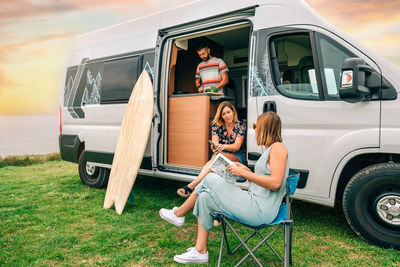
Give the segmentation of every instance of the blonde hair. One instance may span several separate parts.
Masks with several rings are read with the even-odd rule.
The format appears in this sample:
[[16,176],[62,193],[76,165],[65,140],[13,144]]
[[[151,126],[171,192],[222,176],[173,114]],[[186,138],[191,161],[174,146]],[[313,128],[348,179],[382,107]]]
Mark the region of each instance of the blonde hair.
[[221,126],[225,124],[225,123],[222,117],[222,110],[226,107],[227,107],[233,111],[234,115],[233,119],[233,123],[237,123],[236,122],[238,119],[237,112],[234,106],[228,101],[224,101],[219,104],[219,105],[214,118],[212,122],[212,124],[216,123],[219,126]]
[[268,147],[276,142],[282,142],[281,132],[282,124],[279,116],[274,112],[267,112],[257,117],[256,130],[255,128],[256,134],[256,140],[258,145],[263,145]]

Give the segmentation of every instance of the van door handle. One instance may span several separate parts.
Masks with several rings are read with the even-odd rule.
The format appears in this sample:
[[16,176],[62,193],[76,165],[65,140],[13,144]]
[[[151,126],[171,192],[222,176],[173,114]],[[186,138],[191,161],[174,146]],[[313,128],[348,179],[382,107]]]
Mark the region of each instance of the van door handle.
[[277,113],[277,111],[276,102],[274,101],[266,101],[265,103],[264,101],[263,112],[264,113],[270,111]]

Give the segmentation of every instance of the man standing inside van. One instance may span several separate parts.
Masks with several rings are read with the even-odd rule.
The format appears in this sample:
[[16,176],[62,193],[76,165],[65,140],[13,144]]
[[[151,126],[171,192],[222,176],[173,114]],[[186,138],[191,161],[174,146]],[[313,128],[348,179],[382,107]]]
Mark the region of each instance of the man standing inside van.
[[219,93],[223,93],[223,88],[229,81],[228,74],[228,70],[227,66],[223,60],[219,58],[211,56],[210,49],[206,44],[202,43],[198,45],[196,50],[199,56],[202,60],[197,67],[195,78],[195,84],[197,89],[199,93],[206,92],[216,92],[217,89]]

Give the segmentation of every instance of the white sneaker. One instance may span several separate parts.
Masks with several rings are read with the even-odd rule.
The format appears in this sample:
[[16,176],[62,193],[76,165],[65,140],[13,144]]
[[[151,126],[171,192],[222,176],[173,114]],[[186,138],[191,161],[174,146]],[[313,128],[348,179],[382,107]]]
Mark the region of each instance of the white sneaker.
[[194,246],[190,248],[188,248],[186,253],[182,253],[184,254],[174,256],[174,261],[175,261],[179,263],[208,263],[208,252],[207,252],[204,254],[199,253]]
[[165,208],[160,209],[159,213],[161,218],[166,221],[178,227],[182,227],[184,225],[185,217],[179,217],[174,214],[174,210],[178,208],[176,206],[172,209],[163,209]]

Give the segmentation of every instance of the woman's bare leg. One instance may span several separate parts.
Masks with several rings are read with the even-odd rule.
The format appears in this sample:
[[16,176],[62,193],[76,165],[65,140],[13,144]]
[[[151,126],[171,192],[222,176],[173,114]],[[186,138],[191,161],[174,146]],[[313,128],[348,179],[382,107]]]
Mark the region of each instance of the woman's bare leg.
[[196,193],[192,193],[187,199],[181,206],[174,210],[174,214],[179,217],[182,217],[194,207],[198,196]]
[[[203,167],[197,178],[191,182],[187,185],[190,189],[194,190],[195,187],[204,179],[207,174],[211,172],[209,169],[209,165],[210,166],[212,161],[214,160],[215,156],[213,156]],[[221,153],[229,159],[234,162],[240,162],[239,158],[236,155],[228,153]],[[184,193],[184,189],[181,188],[177,190],[182,192],[180,193]]]
[[197,178],[188,184],[188,187],[192,189],[194,189],[204,178],[207,174],[211,172],[209,169],[209,165],[210,166],[212,161],[214,158],[214,157],[210,159],[203,167]]
[[240,162],[239,158],[234,154],[228,153],[222,153],[222,154],[232,161],[235,162]]
[[207,251],[208,233],[209,234],[201,225],[198,219],[198,228],[197,239],[195,247],[198,252],[202,254],[205,254]]

